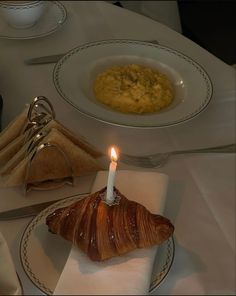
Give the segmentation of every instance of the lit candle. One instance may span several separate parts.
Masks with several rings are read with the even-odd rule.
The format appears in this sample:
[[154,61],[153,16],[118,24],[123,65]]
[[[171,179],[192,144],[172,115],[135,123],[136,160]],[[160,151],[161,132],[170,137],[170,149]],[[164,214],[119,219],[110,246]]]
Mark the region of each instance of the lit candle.
[[115,178],[117,163],[117,155],[116,151],[114,147],[112,147],[111,150],[111,162],[110,162],[108,178],[107,184],[106,201],[107,203],[112,204],[114,201],[114,186]]

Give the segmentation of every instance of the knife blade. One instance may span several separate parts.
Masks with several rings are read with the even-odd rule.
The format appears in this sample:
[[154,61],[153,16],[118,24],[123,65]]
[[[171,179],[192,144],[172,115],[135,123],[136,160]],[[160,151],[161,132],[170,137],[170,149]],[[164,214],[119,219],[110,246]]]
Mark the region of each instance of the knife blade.
[[44,64],[55,63],[59,61],[65,54],[55,54],[57,55],[52,55],[39,57],[28,59],[24,61],[26,63],[24,64],[31,65],[35,65]]
[[[37,57],[25,60],[24,63],[28,65],[36,65],[43,64],[56,63],[67,53],[62,53],[64,54],[58,54],[45,56]],[[159,44],[160,43],[156,40],[143,40],[146,42],[155,44]]]
[[[54,200],[50,201],[23,207],[10,210],[2,212],[0,212],[0,220],[10,220],[19,218],[23,218],[37,215],[39,213],[46,208],[51,205],[57,202],[66,199],[64,198],[56,200]],[[80,193],[82,194],[77,194],[72,196],[66,197],[69,198],[77,196],[85,196],[89,194],[90,193]]]

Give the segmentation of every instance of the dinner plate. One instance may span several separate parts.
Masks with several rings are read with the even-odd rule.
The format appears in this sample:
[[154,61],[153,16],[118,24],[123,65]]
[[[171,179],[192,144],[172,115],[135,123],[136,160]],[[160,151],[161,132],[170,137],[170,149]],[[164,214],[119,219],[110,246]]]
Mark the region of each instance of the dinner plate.
[[[117,40],[106,40],[84,44],[73,49],[63,56],[55,66],[54,71],[53,78],[55,86],[61,97],[74,107],[79,111],[91,117],[104,122],[121,126],[129,127],[148,128],[165,127],[181,123],[193,118],[206,108],[210,101],[212,96],[212,83],[206,71],[196,62],[189,57],[180,52],[162,45],[143,41],[115,39]],[[112,65],[137,64],[153,68],[168,76],[174,87],[175,97],[172,103],[167,107],[158,112],[140,115],[136,114],[126,114],[111,109],[96,100],[93,91],[93,85],[96,75]]]
[[0,38],[11,39],[31,39],[46,36],[53,33],[62,27],[67,17],[67,13],[66,9],[63,4],[57,1],[48,1],[46,9],[44,13],[38,22],[33,26],[29,28],[23,29],[18,29],[14,28],[9,25],[5,21],[1,16],[0,20]]
[[[47,214],[48,215],[58,208],[66,206],[82,198],[77,196],[65,199],[58,202],[45,209],[34,218],[25,229],[20,246],[20,255],[22,264],[25,271],[29,278],[40,290],[49,295],[53,294],[55,288],[69,254],[71,247],[71,243],[56,235],[54,235],[48,231],[48,228],[45,223]],[[172,237],[162,245],[158,247],[156,258],[154,265],[150,287],[150,292],[157,288],[167,275],[173,262],[174,256],[174,241]]]

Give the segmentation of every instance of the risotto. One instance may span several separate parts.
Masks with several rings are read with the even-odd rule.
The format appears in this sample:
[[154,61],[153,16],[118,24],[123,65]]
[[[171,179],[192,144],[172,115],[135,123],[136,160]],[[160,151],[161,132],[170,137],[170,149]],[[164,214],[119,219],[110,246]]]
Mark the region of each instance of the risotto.
[[151,68],[135,64],[129,64],[122,66],[114,66],[97,75],[94,84],[94,93],[97,100],[115,110],[126,113],[135,113],[139,114],[156,112],[170,105],[174,98],[174,90],[172,84],[166,75],[160,73],[156,70],[151,69]]

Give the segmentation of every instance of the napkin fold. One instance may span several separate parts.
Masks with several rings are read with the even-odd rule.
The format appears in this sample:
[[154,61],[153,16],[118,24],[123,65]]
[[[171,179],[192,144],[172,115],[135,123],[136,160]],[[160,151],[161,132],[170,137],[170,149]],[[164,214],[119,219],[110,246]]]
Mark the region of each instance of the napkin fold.
[[[0,179],[0,186],[7,187],[19,186],[25,182],[30,183],[43,182],[48,180],[52,180],[74,176],[88,175],[99,170],[101,168],[96,159],[71,141],[58,130],[56,128],[52,128],[49,132],[30,153],[25,156],[25,151],[22,151],[17,164],[9,162],[10,163],[8,168],[9,172]],[[45,145],[48,143],[51,145],[43,150],[36,156],[35,155],[41,145]],[[28,168],[30,163],[30,169]]]
[[[54,295],[64,295],[68,294],[73,295],[119,295],[123,294],[128,295],[143,295],[148,293],[153,265],[157,248],[156,246],[148,249],[138,249],[122,256],[113,258],[103,262],[93,262],[81,251],[77,248],[73,246],[54,292]],[[162,214],[164,208],[168,179],[167,175],[154,172],[145,172],[122,170],[124,171],[117,171],[115,185],[121,193],[125,195],[128,199],[133,200],[142,204],[151,212],[157,214]],[[108,174],[107,170],[98,172],[92,188],[92,193],[97,191],[106,186]]]
[[0,150],[4,148],[6,146],[18,136],[19,136],[27,121],[27,119],[28,107],[26,107],[15,119],[11,121],[8,125],[0,134]]
[[16,273],[14,265],[12,260],[11,255],[6,242],[3,236],[0,231],[0,295],[21,295],[22,293],[21,286]]
[[[28,184],[30,189],[55,189],[66,181],[79,176],[92,174],[102,169],[97,158],[103,155],[82,136],[75,134],[59,122],[52,118],[54,117],[41,103],[36,105],[37,99],[49,103],[42,97],[38,97],[33,100],[31,104],[24,109],[0,134],[0,187],[14,187]],[[44,108],[42,114],[36,107]]]

